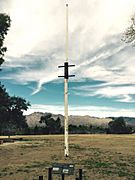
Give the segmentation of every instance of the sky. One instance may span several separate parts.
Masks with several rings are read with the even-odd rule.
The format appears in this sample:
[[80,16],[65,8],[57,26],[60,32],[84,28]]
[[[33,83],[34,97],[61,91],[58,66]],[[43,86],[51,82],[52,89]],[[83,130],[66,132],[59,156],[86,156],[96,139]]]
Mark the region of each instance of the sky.
[[134,57],[135,47],[131,44],[126,44],[121,40],[125,31],[131,22],[131,18],[135,11],[135,0],[68,0],[40,0],[36,1],[30,0],[0,0],[0,12],[9,14],[12,20],[10,29],[4,43],[8,50],[5,56],[5,60],[0,73],[0,80],[5,87],[10,95],[21,96],[31,103],[31,107],[23,114],[29,114],[33,112],[39,112],[64,113],[64,102],[63,88],[64,90],[63,78],[58,78],[59,75],[63,75],[63,70],[57,67],[64,64],[65,60],[65,49],[66,15],[66,8],[65,4],[69,3],[69,63],[77,66],[70,68],[70,74],[75,74],[75,77],[69,79],[69,115],[87,115],[99,117],[126,116],[131,117],[135,117],[135,61]]

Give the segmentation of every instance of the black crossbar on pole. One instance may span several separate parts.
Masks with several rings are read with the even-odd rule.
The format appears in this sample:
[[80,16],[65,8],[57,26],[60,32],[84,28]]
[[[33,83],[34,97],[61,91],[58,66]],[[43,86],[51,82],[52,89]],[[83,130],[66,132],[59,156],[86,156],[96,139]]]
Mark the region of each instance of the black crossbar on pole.
[[75,77],[75,75],[68,75],[68,77]]
[[75,65],[68,65],[68,67],[75,67]]
[[57,76],[60,77],[65,77],[63,76]]
[[58,66],[58,68],[63,68],[65,66]]
[[65,61],[64,66],[58,66],[58,68],[64,68],[64,76],[57,76],[60,77],[65,77],[63,78],[68,79],[70,77],[75,77],[75,75],[69,75],[69,67],[74,67],[76,65],[69,65],[67,61],[66,63]]

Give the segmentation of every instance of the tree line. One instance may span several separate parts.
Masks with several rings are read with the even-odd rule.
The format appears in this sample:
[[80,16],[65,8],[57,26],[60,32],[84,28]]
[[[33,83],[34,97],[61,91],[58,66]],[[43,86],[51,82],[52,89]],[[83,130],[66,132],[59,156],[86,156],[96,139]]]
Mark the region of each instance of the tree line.
[[[69,127],[69,134],[130,134],[135,132],[135,126],[134,128],[126,124],[123,117],[118,117],[109,122],[107,127],[98,126],[90,125],[89,126],[83,125],[78,125],[78,126],[70,124]],[[44,126],[36,126],[32,128],[29,128],[29,133],[32,134],[63,134],[64,132],[64,128],[61,124],[61,121],[59,117],[55,120],[53,118],[51,113],[49,113],[46,115],[41,117],[40,123]]]

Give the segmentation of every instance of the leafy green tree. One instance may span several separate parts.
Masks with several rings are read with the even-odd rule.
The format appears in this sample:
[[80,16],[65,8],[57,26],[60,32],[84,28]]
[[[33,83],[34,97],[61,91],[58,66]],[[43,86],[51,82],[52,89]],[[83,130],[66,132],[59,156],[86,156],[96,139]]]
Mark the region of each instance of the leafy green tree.
[[9,98],[8,92],[7,94],[5,87],[4,89],[4,85],[1,85],[1,82],[0,85],[0,110],[3,111],[7,110],[7,106],[8,107],[10,103],[9,102],[10,96]]
[[13,97],[10,98],[10,111],[9,111],[10,116],[9,120],[10,118],[11,123],[15,125],[15,129],[19,131],[21,131],[26,128],[27,128],[27,124],[25,120],[25,116],[23,114],[24,109],[26,112],[28,108],[29,105],[30,107],[30,103],[28,102],[26,102],[26,100],[22,98],[13,96]]
[[55,122],[55,130],[57,134],[60,133],[61,133],[62,129],[61,125],[61,121],[59,117],[58,117]]
[[18,97],[10,97],[6,91],[6,90],[3,85],[0,85],[0,134],[4,134],[2,133],[9,134],[13,134],[17,132],[21,132],[25,129],[27,128],[27,124],[25,118],[24,114],[23,116],[23,111],[28,109],[28,106],[30,106],[30,103],[26,102],[26,100],[22,98]]
[[45,123],[46,125],[46,132],[49,134],[59,134],[61,131],[61,122],[59,117],[58,116],[57,120],[55,120],[52,118],[52,114],[50,113],[46,114],[46,115],[41,117],[40,123]]
[[7,50],[6,46],[5,48],[3,44],[4,43],[5,35],[7,35],[7,30],[8,32],[11,22],[10,17],[8,15],[0,13],[0,66],[4,61],[4,54]]
[[108,123],[108,133],[115,134],[127,134],[131,133],[131,130],[126,124],[123,117],[120,117]]
[[8,120],[8,115],[9,117],[8,113],[10,105],[10,98],[7,92],[6,91],[6,90],[3,85],[0,84],[0,135],[2,132],[2,130]]

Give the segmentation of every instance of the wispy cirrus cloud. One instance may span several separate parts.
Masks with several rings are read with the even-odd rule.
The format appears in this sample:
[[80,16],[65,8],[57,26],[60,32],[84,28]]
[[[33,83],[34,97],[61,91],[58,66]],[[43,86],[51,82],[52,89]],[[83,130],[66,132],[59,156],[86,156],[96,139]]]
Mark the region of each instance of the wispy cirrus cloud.
[[[55,80],[58,77],[51,75],[54,71],[57,75],[57,65],[62,64],[65,58],[64,52],[65,42],[65,3],[60,0],[53,1],[47,0],[48,1],[39,0],[38,2],[34,2],[31,0],[25,0],[20,3],[16,0],[12,0],[11,2],[7,1],[9,8],[7,8],[8,6],[3,5],[3,9],[10,14],[12,21],[12,25],[6,40],[6,44],[8,48],[6,67],[13,67],[22,66],[27,68],[18,71],[16,75],[9,74],[13,80],[20,79],[20,81],[37,81],[37,91],[38,93],[39,86],[49,81]],[[128,23],[129,17],[131,14],[135,5],[133,0],[123,2],[122,0],[116,1],[112,1],[102,0],[102,4],[100,0],[93,0],[92,2],[86,1],[69,1],[69,41],[70,45],[69,54],[73,63],[77,64],[78,70],[74,70],[80,74],[79,78],[88,78],[99,79],[110,76],[114,80],[112,70],[106,69],[107,63],[103,66],[101,63],[104,59],[108,59],[112,56],[111,62],[116,62],[115,58],[115,54],[118,54],[124,48],[120,40],[119,34],[124,30]],[[36,69],[31,66],[31,62],[36,63],[38,64]],[[36,58],[37,56],[42,57],[43,61],[42,62]],[[119,67],[121,59],[116,64]],[[95,71],[99,71],[99,74],[95,75]],[[32,59],[28,56],[32,54]],[[91,67],[92,63],[96,63],[94,65]],[[117,35],[117,39],[113,37]],[[133,55],[129,55],[131,59]],[[40,67],[40,63],[44,66]],[[127,64],[127,68],[131,65]],[[27,78],[23,78],[26,74]],[[121,3],[123,4],[121,9]],[[42,71],[44,67],[45,71]],[[103,72],[105,76],[102,76]]]
[[130,85],[132,86],[126,85],[113,85],[113,86],[109,84],[105,83],[102,84],[93,86],[87,85],[88,86],[73,87],[72,89],[75,94],[81,96],[97,96],[101,98],[102,97],[108,98],[112,98],[114,101],[123,102],[135,102],[135,98],[131,95],[134,95],[135,93],[135,85]]

